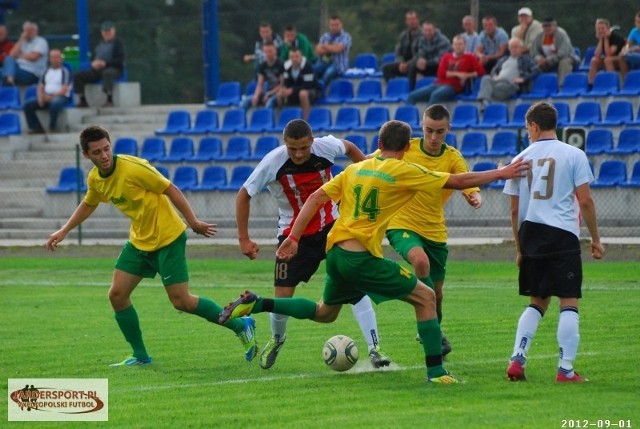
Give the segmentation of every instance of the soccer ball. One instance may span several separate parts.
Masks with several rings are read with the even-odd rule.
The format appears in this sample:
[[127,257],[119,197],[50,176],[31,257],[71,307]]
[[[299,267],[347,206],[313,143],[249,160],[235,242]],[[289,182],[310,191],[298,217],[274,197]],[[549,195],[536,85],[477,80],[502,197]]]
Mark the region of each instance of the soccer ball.
[[332,369],[339,372],[346,371],[353,367],[357,361],[359,357],[358,349],[354,341],[349,337],[342,335],[335,335],[325,342],[322,353],[324,362]]

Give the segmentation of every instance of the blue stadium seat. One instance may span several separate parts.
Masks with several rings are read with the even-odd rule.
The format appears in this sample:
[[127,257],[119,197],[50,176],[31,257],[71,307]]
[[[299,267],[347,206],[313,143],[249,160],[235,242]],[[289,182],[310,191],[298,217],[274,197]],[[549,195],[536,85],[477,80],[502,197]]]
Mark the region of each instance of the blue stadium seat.
[[556,73],[540,73],[534,80],[531,91],[528,93],[519,95],[523,99],[535,99],[546,98],[558,92],[558,78]]
[[170,177],[169,171],[166,167],[162,166],[154,166],[155,169],[166,178],[169,179]]
[[132,137],[120,137],[116,139],[113,148],[113,153],[116,154],[130,155],[137,156],[138,154],[138,147],[137,140]]
[[601,108],[599,103],[594,101],[583,101],[578,103],[575,110],[574,116],[569,125],[574,126],[590,126],[601,122]]
[[490,150],[488,150],[487,155],[492,156],[515,156],[518,152],[518,137],[516,133],[512,131],[498,131],[493,136]]
[[621,90],[615,95],[624,96],[629,96],[640,95],[640,70],[631,70],[626,74]]
[[257,108],[252,111],[250,122],[246,128],[246,132],[265,132],[270,131],[274,128],[275,122],[274,113],[272,109],[268,108]]
[[382,96],[382,86],[380,81],[376,79],[367,79],[360,82],[358,86],[357,93],[353,98],[347,101],[347,103],[361,104],[374,102],[379,100]]
[[608,151],[607,153],[614,154],[629,154],[640,153],[640,129],[632,128],[626,128],[621,131],[619,135],[617,145],[613,149]]
[[452,117],[451,126],[452,129],[461,129],[465,128],[474,127],[478,125],[479,112],[477,105],[467,104],[457,104],[454,109]]
[[461,154],[466,157],[483,156],[487,155],[487,138],[485,134],[481,132],[468,132],[464,134],[461,144],[460,149]]
[[341,104],[354,97],[354,92],[353,85],[352,81],[345,79],[336,79],[331,82],[327,91],[324,97],[321,102],[323,104]]
[[476,127],[478,128],[491,129],[498,127],[502,127],[509,122],[509,113],[507,105],[504,103],[492,103],[486,107],[483,113],[482,118],[480,122]]
[[198,186],[198,174],[197,169],[193,166],[180,166],[175,169],[172,183],[182,191],[187,191],[192,189]]
[[217,160],[221,159],[223,154],[222,147],[223,147],[222,142],[219,138],[215,137],[205,137],[200,140],[196,154],[185,160],[191,162],[208,162]]
[[356,54],[353,61],[353,67],[348,69],[345,73],[345,77],[352,78],[364,78],[374,76],[380,76],[378,67],[377,56],[373,53],[366,52],[362,53]]
[[[481,162],[477,162],[473,165],[472,170],[474,172],[479,172],[496,169],[498,165],[494,162],[488,161]],[[481,187],[496,188],[503,188],[505,181],[503,180],[497,180]]]
[[416,84],[415,85],[414,90],[431,85],[435,82],[436,78],[435,76],[426,76],[416,80]]
[[163,162],[181,162],[191,158],[194,156],[194,143],[192,139],[188,137],[177,137],[172,140],[170,146],[169,151],[165,157],[158,160],[158,161]]
[[158,137],[148,137],[143,141],[141,150],[140,157],[152,162],[158,161],[166,156],[165,142],[162,138]]
[[84,173],[82,169],[74,167],[65,167],[60,171],[58,183],[56,186],[46,188],[46,193],[63,193],[80,191],[85,193],[87,189],[85,182]]
[[37,84],[33,84],[33,85],[28,86],[25,90],[23,97],[23,103],[33,98],[37,98]]
[[209,109],[205,109],[197,112],[194,122],[192,127],[183,132],[186,134],[202,134],[213,133],[217,131],[219,127],[219,120],[218,113],[214,110]]
[[462,93],[457,95],[454,99],[456,100],[471,101],[477,101],[481,79],[482,78],[474,78],[468,81],[464,88]]
[[256,143],[255,149],[254,153],[250,157],[250,159],[255,160],[260,160],[270,152],[278,147],[280,143],[279,139],[277,137],[269,135],[262,135],[257,138]]
[[406,101],[409,93],[409,82],[408,78],[404,77],[397,77],[388,80],[387,84],[386,91],[384,95],[380,100],[382,102],[402,102]]
[[636,161],[633,166],[631,175],[630,176],[627,182],[618,185],[625,187],[640,187],[640,161]]
[[329,108],[320,106],[315,106],[310,109],[308,119],[307,121],[311,127],[312,130],[316,131],[326,131],[331,129],[332,124],[331,111]]
[[335,131],[348,131],[356,129],[360,129],[359,128],[361,124],[360,119],[360,112],[358,108],[354,107],[345,106],[339,108],[336,114],[336,119],[331,129]]
[[613,148],[613,135],[611,131],[607,129],[591,129],[587,134],[586,138],[585,147],[585,151],[587,155],[593,155],[602,154],[612,150]]
[[627,183],[626,165],[625,161],[610,160],[602,162],[600,166],[598,177],[595,181],[591,183],[591,187],[597,188],[600,187],[613,187]]
[[246,127],[246,119],[245,110],[240,108],[233,108],[225,111],[221,127],[219,128],[217,132],[222,133],[233,133],[238,132],[245,131]]
[[420,129],[421,125],[420,112],[417,106],[413,105],[404,105],[398,107],[394,115],[394,119],[408,123],[413,129]]
[[244,183],[253,171],[254,167],[250,166],[243,165],[239,165],[234,167],[231,173],[231,177],[228,184],[219,188],[220,190],[227,191],[238,191],[242,187]]
[[22,106],[20,102],[20,97],[19,88],[16,86],[2,86],[0,89],[0,109],[20,109]]
[[585,54],[578,68],[579,71],[584,71],[588,72],[590,67],[590,62],[594,55],[596,47],[594,46],[590,46],[585,50]]
[[389,109],[385,106],[369,106],[366,111],[364,120],[360,126],[353,129],[364,131],[378,131],[381,126],[386,122],[390,120],[390,116]]
[[179,134],[183,133],[187,131],[191,128],[191,123],[190,112],[183,110],[176,110],[169,112],[166,124],[164,128],[155,130],[155,135],[166,135]]
[[208,101],[206,104],[211,107],[220,107],[237,106],[240,101],[242,92],[240,82],[235,81],[225,82],[219,84],[215,100]]
[[569,104],[562,102],[552,102],[557,111],[558,117],[558,127],[562,127],[568,125],[570,122],[570,109]]
[[20,117],[18,113],[12,112],[7,112],[3,113],[0,113],[0,136],[17,135],[21,135]]
[[344,166],[339,164],[333,164],[331,168],[331,173],[333,177],[337,176],[339,174],[343,171],[344,171]]
[[280,110],[278,121],[274,128],[271,130],[279,133],[283,132],[284,129],[288,122],[295,119],[302,119],[303,116],[301,108],[297,107],[285,107]]
[[618,72],[612,71],[600,71],[595,76],[592,88],[582,96],[589,97],[604,97],[616,94],[619,90],[619,86],[620,78]]
[[388,52],[383,54],[380,63],[381,67],[387,64],[395,62],[395,58],[396,58],[395,52]]
[[222,166],[212,165],[205,168],[202,174],[202,179],[198,185],[189,190],[197,192],[208,191],[212,191],[217,190],[227,185],[227,179],[226,168]]
[[528,102],[523,102],[515,105],[512,120],[504,125],[505,128],[524,129],[526,125],[525,122],[525,116],[527,111],[531,107],[532,103]]
[[609,103],[606,112],[605,117],[599,125],[615,126],[629,124],[633,123],[633,108],[632,103],[626,100],[617,100]]
[[366,136],[362,134],[349,134],[344,136],[344,140],[350,141],[351,142],[360,149],[361,152],[366,155],[370,153],[368,148],[367,145]]
[[452,148],[457,148],[457,138],[456,134],[452,133],[447,133],[447,135],[445,137],[444,142],[449,146],[454,147]]
[[245,136],[233,136],[228,140],[226,151],[220,160],[231,161],[246,160],[251,159],[251,142],[249,138]]
[[575,98],[586,94],[588,90],[588,74],[583,72],[571,72],[566,75],[562,88],[555,94],[551,94],[551,99],[570,98]]

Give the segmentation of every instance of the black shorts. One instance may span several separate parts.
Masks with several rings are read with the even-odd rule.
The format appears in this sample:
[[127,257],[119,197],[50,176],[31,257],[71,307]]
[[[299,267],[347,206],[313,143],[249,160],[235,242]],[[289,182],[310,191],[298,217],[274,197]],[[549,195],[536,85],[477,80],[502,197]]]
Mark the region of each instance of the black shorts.
[[[300,105],[300,100],[299,95],[301,88],[295,88],[289,97],[287,97],[287,105]],[[318,89],[307,89],[309,101],[312,105],[321,95]]]
[[[317,270],[322,260],[326,259],[326,248],[327,236],[333,223],[317,234],[306,236],[302,236],[299,241],[298,252],[290,261],[286,261],[276,258],[274,273],[274,286],[289,287],[295,287],[301,282],[308,282],[312,276]],[[286,235],[278,237],[279,245],[286,239]]]
[[524,256],[522,259],[519,274],[519,291],[520,295],[545,298],[551,296],[556,296],[562,298],[582,298],[581,290],[583,274],[582,271],[582,263],[580,254],[570,254],[545,258],[533,258]]

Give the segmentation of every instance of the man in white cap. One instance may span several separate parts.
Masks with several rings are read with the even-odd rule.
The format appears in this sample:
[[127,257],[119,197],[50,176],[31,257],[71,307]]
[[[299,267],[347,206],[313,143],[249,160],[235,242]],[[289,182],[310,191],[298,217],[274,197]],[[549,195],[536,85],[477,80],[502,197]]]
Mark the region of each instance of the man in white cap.
[[513,27],[511,33],[511,37],[517,37],[523,41],[523,49],[522,54],[529,54],[535,38],[538,34],[542,32],[542,27],[541,23],[533,18],[532,10],[528,7],[524,7],[518,10],[518,20],[519,24]]

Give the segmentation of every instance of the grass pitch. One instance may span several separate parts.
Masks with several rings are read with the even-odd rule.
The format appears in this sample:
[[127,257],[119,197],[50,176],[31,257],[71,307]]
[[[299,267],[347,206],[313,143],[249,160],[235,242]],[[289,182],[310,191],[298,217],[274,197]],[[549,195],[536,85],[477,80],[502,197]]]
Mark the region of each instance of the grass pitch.
[[[48,258],[34,252],[34,258],[17,257],[1,259],[0,302],[2,310],[0,368],[2,375],[2,395],[7,396],[7,378],[109,378],[109,422],[23,423],[6,421],[7,409],[3,400],[0,427],[57,427],[180,428],[276,427],[297,428],[358,427],[401,428],[555,428],[596,427],[630,427],[640,427],[638,356],[640,352],[638,309],[640,305],[640,269],[637,262],[609,262],[585,263],[584,298],[581,303],[581,341],[576,368],[592,381],[579,385],[557,385],[554,380],[557,357],[556,333],[558,310],[556,300],[542,322],[530,353],[526,383],[512,383],[505,380],[505,369],[513,345],[516,323],[527,300],[517,295],[517,271],[512,263],[451,261],[448,268],[443,328],[454,346],[445,366],[467,382],[463,385],[427,385],[422,348],[416,342],[413,310],[405,303],[389,302],[376,307],[382,346],[394,361],[390,370],[372,370],[366,356],[366,346],[349,308],[345,307],[336,323],[325,325],[293,319],[289,320],[287,341],[273,369],[263,371],[256,362],[245,363],[242,349],[233,332],[172,309],[159,280],[144,280],[133,296],[148,349],[155,362],[149,367],[111,368],[107,365],[125,357],[130,350],[118,330],[106,296],[116,255],[106,258]],[[269,256],[256,261],[191,259],[191,290],[224,305],[247,287],[269,297],[272,293],[272,263]],[[361,361],[347,373],[332,372],[321,359],[323,341],[336,334],[349,335],[360,347]],[[321,296],[324,266],[308,285],[298,288],[297,295],[316,299]],[[270,335],[268,314],[256,314],[258,343],[264,344]]]

